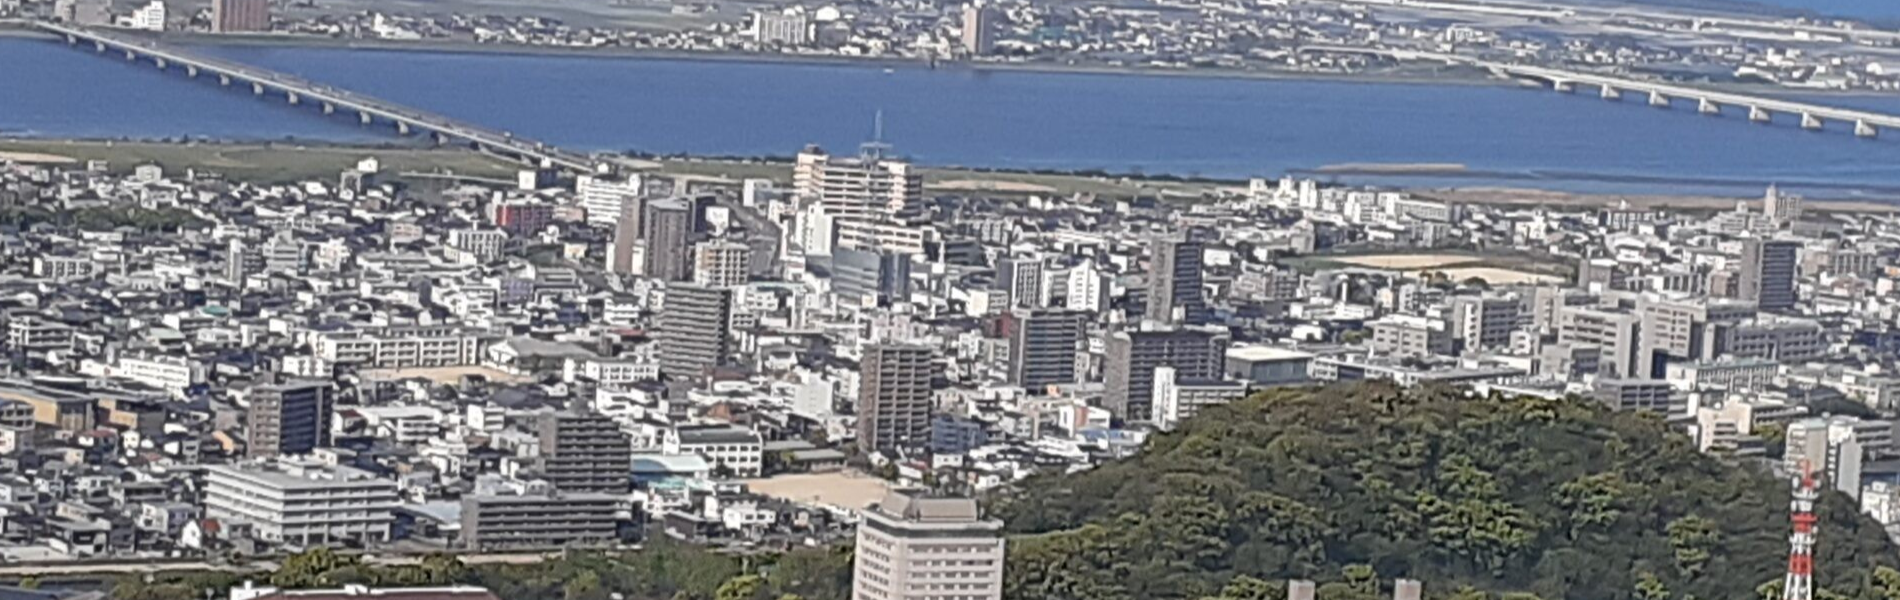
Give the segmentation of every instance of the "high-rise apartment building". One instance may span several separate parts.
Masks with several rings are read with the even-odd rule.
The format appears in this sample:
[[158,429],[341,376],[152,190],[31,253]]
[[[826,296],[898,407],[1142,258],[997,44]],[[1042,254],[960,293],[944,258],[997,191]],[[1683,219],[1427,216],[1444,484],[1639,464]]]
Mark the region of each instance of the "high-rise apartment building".
[[557,490],[570,493],[625,493],[631,486],[631,441],[612,418],[595,413],[564,411],[538,416],[534,424],[540,450],[539,475]]
[[975,499],[931,497],[919,492],[900,491],[889,494],[883,501],[865,510],[857,532],[852,600],[1001,600],[1005,547],[1001,521],[984,518]]
[[1151,241],[1151,263],[1147,293],[1146,318],[1156,322],[1199,324],[1205,319],[1206,304],[1202,294],[1203,280],[1202,272],[1204,244],[1188,235],[1160,236]]
[[733,304],[732,293],[729,289],[688,284],[674,284],[667,288],[663,297],[663,308],[659,313],[656,332],[661,370],[669,378],[699,379],[706,376],[710,370],[722,364],[730,350],[730,324]]
[[1066,276],[1066,288],[1065,299],[1067,308],[1092,313],[1099,313],[1107,309],[1111,303],[1109,292],[1110,288],[1108,277],[1090,261],[1069,270]]
[[1128,423],[1153,422],[1154,372],[1158,366],[1171,366],[1179,376],[1194,379],[1213,379],[1221,377],[1224,367],[1224,357],[1232,336],[1218,329],[1189,327],[1163,330],[1129,331],[1111,334],[1106,341],[1104,405],[1112,414]]
[[668,281],[687,281],[689,277],[691,242],[694,226],[694,214],[691,203],[683,199],[674,198],[647,203],[640,224],[644,241],[644,273],[646,277]]
[[212,0],[212,31],[218,33],[263,32],[271,30],[271,13],[270,0]]
[[742,285],[748,281],[751,251],[750,247],[742,243],[730,241],[715,241],[698,244],[694,248],[694,257],[692,279],[698,285],[717,287],[728,287]]
[[807,252],[813,251],[809,240],[835,239],[838,246],[870,251],[889,251],[912,255],[922,254],[930,227],[923,220],[923,179],[920,171],[907,162],[886,157],[884,144],[867,144],[863,153],[855,158],[833,157],[817,147],[808,147],[798,155],[794,171],[794,194],[801,206],[816,207],[832,231],[805,231]]
[[1041,309],[1037,310],[1019,309],[1014,312],[1010,343],[1010,381],[1024,387],[1031,395],[1044,393],[1049,386],[1075,383],[1077,379],[1076,364],[1078,345],[1083,339],[1086,314],[1078,311]]
[[642,243],[643,229],[643,218],[646,208],[644,201],[638,197],[633,197],[618,205],[620,211],[612,221],[613,235],[609,245],[607,263],[608,271],[617,274],[631,274],[645,267],[644,257],[637,253]]
[[1765,217],[1777,227],[1785,226],[1799,220],[1804,212],[1803,199],[1799,196],[1783,194],[1779,191],[1777,186],[1770,185],[1766,192],[1764,199],[1764,207]]
[[1741,299],[1755,302],[1761,311],[1778,311],[1793,308],[1796,303],[1797,254],[1801,244],[1795,241],[1751,239],[1743,242],[1741,262],[1738,283],[1738,292]]
[[994,15],[991,8],[979,2],[971,2],[963,6],[961,12],[961,44],[965,52],[973,56],[980,56],[992,53],[994,49]]
[[632,207],[636,212],[644,182],[640,175],[635,174],[623,178],[583,175],[576,179],[575,187],[580,206],[584,209],[587,221],[591,225],[602,227],[615,227],[627,210]]
[[875,344],[866,347],[860,360],[858,406],[858,443],[867,452],[922,448],[928,445],[933,408],[932,381],[936,372],[933,350],[925,346],[890,344]]
[[1040,306],[1043,275],[1043,263],[1040,258],[1028,257],[1006,257],[998,260],[994,282],[994,287],[1008,293],[1010,307],[1035,308]]
[[331,384],[326,381],[297,381],[262,385],[251,388],[247,412],[247,451],[250,456],[263,457],[309,454],[313,450],[331,445],[333,393]]

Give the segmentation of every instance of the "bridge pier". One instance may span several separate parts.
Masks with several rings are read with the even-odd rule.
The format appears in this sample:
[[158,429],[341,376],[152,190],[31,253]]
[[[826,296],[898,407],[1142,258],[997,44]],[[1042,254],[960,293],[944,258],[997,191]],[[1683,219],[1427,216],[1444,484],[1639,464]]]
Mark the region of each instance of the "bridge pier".
[[99,41],[94,41],[95,52],[98,53],[103,54],[106,50],[105,42]]
[[448,145],[450,141],[447,135],[441,132],[437,132],[432,135],[435,146],[439,147]]
[[232,80],[230,76],[226,74],[219,74],[219,82],[221,86],[229,87],[232,83]]
[[199,75],[199,70],[196,66],[186,65],[186,72],[189,78],[197,78]]
[[1671,105],[1671,99],[1667,96],[1657,91],[1653,91],[1649,93],[1648,104],[1653,107],[1664,108],[1669,108]]
[[1705,98],[1698,100],[1698,113],[1708,115],[1719,115],[1721,111],[1721,107],[1716,103]]
[[329,102],[325,102],[321,104],[323,114],[328,115],[334,114],[335,110],[335,106]]
[[359,119],[361,124],[366,126],[371,124],[372,120],[372,117],[370,113],[366,111],[359,111]]
[[1562,93],[1570,93],[1574,92],[1574,84],[1571,82],[1563,80],[1552,80],[1552,89],[1557,92]]
[[65,37],[69,46],[76,46],[78,42],[78,38],[74,35],[69,34],[65,36]]
[[1621,92],[1616,88],[1607,84],[1601,86],[1599,95],[1602,99],[1609,100],[1621,100]]
[[137,59],[137,54],[133,50],[127,49],[124,53],[125,59],[128,61],[133,61]]
[[1757,106],[1751,106],[1749,109],[1749,120],[1758,123],[1769,123],[1772,119],[1771,114],[1766,110]]
[[396,128],[399,135],[406,136],[411,134],[411,130],[409,124],[405,121],[396,121]]
[[252,87],[254,95],[261,96],[265,94],[265,89],[262,83],[252,82]]
[[166,70],[168,67],[168,63],[162,58],[154,58],[154,62],[156,66],[159,70]]
[[300,97],[294,92],[286,91],[286,96],[288,103],[292,105],[296,105],[300,104]]
[[1801,118],[1801,128],[1811,130],[1819,130],[1823,128],[1824,124],[1821,118],[1811,113],[1802,113]]
[[1879,134],[1878,127],[1864,120],[1856,120],[1855,125],[1855,136],[1865,138],[1877,138]]

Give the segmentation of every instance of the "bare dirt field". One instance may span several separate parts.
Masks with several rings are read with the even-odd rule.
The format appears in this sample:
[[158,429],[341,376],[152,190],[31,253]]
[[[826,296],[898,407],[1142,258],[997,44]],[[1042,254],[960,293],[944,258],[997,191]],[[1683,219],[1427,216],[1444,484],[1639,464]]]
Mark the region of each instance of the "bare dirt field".
[[1403,270],[1432,269],[1445,266],[1477,262],[1479,259],[1466,255],[1442,254],[1394,254],[1386,255],[1351,256],[1330,258],[1335,262],[1371,268]]
[[783,475],[765,479],[748,480],[744,482],[752,492],[789,501],[823,505],[854,510],[861,509],[884,498],[891,486],[887,481],[854,471],[842,471],[830,473]]
[[0,162],[13,162],[31,164],[68,164],[75,163],[78,161],[70,157],[45,153],[0,151]]

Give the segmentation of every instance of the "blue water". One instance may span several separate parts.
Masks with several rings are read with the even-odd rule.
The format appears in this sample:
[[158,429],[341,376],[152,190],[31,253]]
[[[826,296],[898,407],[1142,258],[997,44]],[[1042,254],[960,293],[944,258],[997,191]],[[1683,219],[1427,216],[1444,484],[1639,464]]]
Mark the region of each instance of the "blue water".
[[1756,0],[1764,4],[1811,11],[1822,15],[1866,19],[1889,20],[1900,20],[1900,1],[1892,0]]
[[[1754,195],[1770,181],[1817,196],[1900,197],[1900,130],[1879,141],[1858,140],[1840,131],[1814,134],[1789,125],[1754,126],[1735,115],[1719,119],[1578,95],[1497,87],[1149,77],[867,67],[291,48],[209,47],[206,52],[291,73],[578,149],[733,155],[790,155],[809,142],[848,152],[869,135],[874,113],[883,111],[886,137],[900,152],[926,164],[1047,169],[1082,169],[1242,178],[1343,163],[1460,163],[1483,173],[1457,179],[1351,177],[1351,181],[1436,185],[1501,185],[1612,192],[1703,192]],[[255,99],[245,90],[235,90],[49,42],[0,39],[0,68],[8,91],[0,94],[0,130],[50,136],[385,140],[386,131],[361,129],[349,117],[321,118],[315,110]],[[1900,97],[1852,97],[1838,101],[1900,112]]]

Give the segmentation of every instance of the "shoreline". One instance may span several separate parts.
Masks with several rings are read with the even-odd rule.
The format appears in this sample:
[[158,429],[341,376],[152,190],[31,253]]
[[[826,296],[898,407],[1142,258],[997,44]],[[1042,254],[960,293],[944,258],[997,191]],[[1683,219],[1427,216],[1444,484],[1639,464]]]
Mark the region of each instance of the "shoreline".
[[[307,169],[313,156],[344,166],[364,154],[396,155],[423,165],[460,169],[459,175],[482,177],[519,167],[465,151],[391,143],[358,143],[309,140],[270,141],[192,140],[184,141],[0,137],[0,153],[33,153],[83,160],[102,152],[130,155],[164,155],[167,168],[203,168],[216,171],[257,167],[289,159]],[[1220,192],[1244,192],[1250,182],[1238,179],[1094,172],[920,165],[935,183],[929,187],[941,192],[989,192],[1005,194],[1087,194],[1113,196],[1148,196],[1166,199],[1197,198]],[[1419,197],[1499,207],[1558,207],[1577,210],[1612,207],[1625,200],[1637,207],[1686,211],[1730,210],[1739,202],[1760,205],[1759,196],[1656,192],[1622,194],[1562,191],[1500,184],[1447,188],[1413,185],[1376,185],[1372,187],[1401,190]],[[656,174],[689,179],[762,177],[789,179],[792,164],[784,157],[693,156],[616,154],[623,157],[653,163]],[[1806,205],[1818,212],[1900,214],[1900,203],[1869,200],[1810,198]],[[131,165],[122,159],[112,165],[120,170]]]
[[[1339,83],[1373,85],[1435,85],[1530,89],[1517,80],[1488,76],[1477,70],[1450,65],[1423,68],[1424,63],[1402,63],[1421,66],[1417,73],[1395,72],[1343,73],[1219,68],[1165,68],[1152,66],[1013,61],[938,61],[917,57],[861,57],[825,54],[768,53],[613,47],[587,47],[482,43],[454,40],[399,40],[326,37],[284,34],[220,34],[192,31],[154,33],[131,30],[117,30],[122,35],[180,45],[429,53],[451,55],[484,55],[510,57],[553,57],[610,60],[616,59],[738,63],[743,64],[934,70],[977,74],[1008,73]],[[1892,97],[1894,93],[1878,90],[1803,89],[1761,84],[1690,82],[1677,85],[1698,86],[1713,91],[1789,97]],[[22,21],[0,21],[0,38],[58,40],[56,36],[28,29]]]

